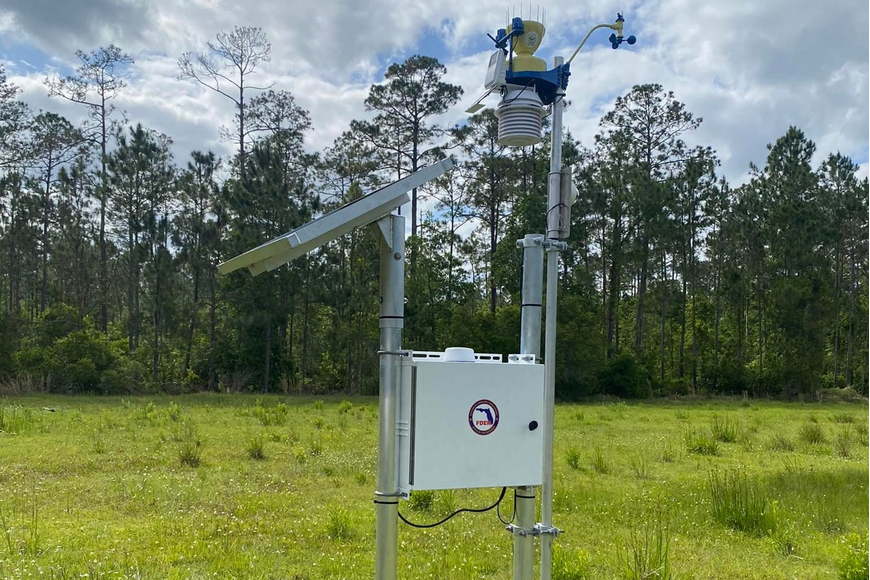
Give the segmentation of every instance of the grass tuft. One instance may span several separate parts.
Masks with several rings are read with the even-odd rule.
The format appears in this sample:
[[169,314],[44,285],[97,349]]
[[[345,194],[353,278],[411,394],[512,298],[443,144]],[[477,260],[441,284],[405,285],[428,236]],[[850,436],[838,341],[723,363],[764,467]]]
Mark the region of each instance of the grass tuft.
[[684,434],[684,439],[687,452],[702,455],[717,455],[719,451],[718,442],[709,432],[699,429],[693,427],[689,427]]
[[572,550],[555,545],[553,552],[552,575],[552,580],[588,580],[592,578],[589,556],[585,551],[579,549]]
[[810,445],[817,445],[825,443],[826,439],[823,427],[816,423],[808,423],[801,426],[801,427],[798,433],[798,438],[803,442]]
[[868,564],[868,531],[861,533],[853,533],[846,537],[843,542],[845,546],[845,554],[838,566],[838,576],[839,580],[866,580],[870,571]]
[[851,424],[856,422],[855,416],[849,413],[838,413],[833,416],[834,422],[842,424]]
[[671,567],[669,549],[670,551],[670,534],[658,518],[654,523],[645,525],[642,531],[633,532],[626,551],[620,553],[622,576],[625,580],[671,580],[675,577]]
[[852,451],[852,431],[848,426],[844,425],[837,433],[834,438],[833,444],[835,452],[840,458],[847,458],[851,457]]
[[435,502],[435,492],[431,490],[417,490],[412,492],[411,493],[407,503],[412,510],[419,512],[430,512]]
[[606,474],[610,472],[610,465],[608,460],[602,451],[600,446],[596,446],[592,454],[591,461],[592,466],[595,471],[601,474]]
[[282,402],[277,403],[274,407],[264,407],[259,398],[255,403],[252,414],[259,420],[263,426],[281,426],[285,424],[289,415],[289,410],[286,404]]
[[768,449],[775,451],[793,452],[795,449],[795,444],[788,436],[780,432],[775,432],[768,442]]
[[246,452],[249,458],[253,460],[263,460],[266,458],[265,449],[265,438],[261,435],[256,435],[247,441]]
[[864,421],[855,425],[855,429],[857,434],[859,443],[866,448],[868,445],[868,435],[870,435],[870,430],[868,430],[868,422]]
[[776,529],[776,517],[774,504],[770,501],[760,485],[752,481],[739,468],[721,473],[715,471],[710,473],[708,487],[714,519],[719,523],[736,530],[755,536],[767,535]]
[[333,540],[345,540],[350,539],[353,535],[353,525],[351,517],[348,511],[343,508],[337,508],[330,511],[326,527],[326,535]]
[[662,446],[660,456],[660,461],[667,463],[672,463],[676,462],[677,458],[677,451],[669,438]]
[[189,421],[185,421],[182,425],[180,435],[179,462],[184,466],[196,468],[201,464],[202,442],[199,437],[194,424]]
[[650,467],[648,457],[643,453],[635,453],[629,457],[629,465],[635,475],[639,479],[647,479],[650,475]]
[[739,432],[737,423],[727,418],[723,418],[715,417],[711,427],[711,431],[714,438],[718,441],[726,443],[733,443],[737,441]]
[[572,469],[579,470],[580,468],[582,457],[580,450],[577,448],[572,446],[567,450],[566,455],[566,459],[568,464]]

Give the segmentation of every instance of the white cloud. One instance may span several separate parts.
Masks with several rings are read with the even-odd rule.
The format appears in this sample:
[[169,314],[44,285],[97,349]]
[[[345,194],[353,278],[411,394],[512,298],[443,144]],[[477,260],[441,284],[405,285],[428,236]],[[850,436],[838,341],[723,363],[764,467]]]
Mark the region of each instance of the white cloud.
[[[0,11],[0,27],[7,39],[39,48],[59,62],[72,63],[74,50],[114,42],[134,54],[137,60],[130,83],[117,101],[130,118],[173,136],[178,160],[184,160],[191,149],[211,149],[228,154],[230,146],[218,140],[218,126],[232,124],[232,103],[194,83],[176,81],[176,59],[182,52],[202,50],[215,33],[239,25],[263,26],[273,46],[273,61],[263,64],[261,78],[276,80],[276,88],[289,90],[311,114],[314,130],[305,141],[312,150],[320,150],[347,128],[351,119],[367,116],[362,103],[385,60],[412,50],[423,32],[441,34],[449,52],[445,58],[449,81],[464,87],[464,98],[439,121],[450,124],[464,119],[463,110],[480,95],[487,53],[477,53],[483,34],[504,25],[504,3],[493,0],[471,3],[464,0],[449,0],[436,4],[423,0],[378,0],[326,2],[262,0],[256,3],[221,0],[68,0],[60,10],[52,0],[9,0]],[[659,82],[705,121],[688,142],[714,146],[723,161],[722,172],[736,184],[743,180],[750,160],[763,165],[767,144],[782,135],[791,123],[800,127],[818,144],[819,158],[836,149],[866,160],[868,115],[867,4],[843,0],[818,3],[811,0],[700,2],[693,0],[633,0],[619,5],[626,10],[626,32],[638,35],[638,44],[615,51],[599,44],[587,47],[573,62],[566,127],[587,146],[598,129],[598,121],[615,97],[641,82]],[[548,29],[540,55],[549,61],[556,52],[568,56],[590,25],[613,19],[613,9],[608,4],[560,0],[547,6]],[[74,120],[83,116],[84,110],[47,97],[42,81],[46,73],[20,64],[10,71],[12,81],[24,88],[24,97],[33,107],[56,110]]]

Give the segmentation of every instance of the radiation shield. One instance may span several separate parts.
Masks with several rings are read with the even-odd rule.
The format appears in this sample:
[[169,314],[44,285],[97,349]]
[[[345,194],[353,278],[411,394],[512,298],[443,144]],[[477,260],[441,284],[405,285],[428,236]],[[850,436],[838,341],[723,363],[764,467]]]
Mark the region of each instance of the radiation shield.
[[343,206],[281,236],[220,264],[218,268],[221,274],[227,274],[245,267],[255,276],[279,267],[355,229],[373,222],[409,201],[408,192],[442,175],[452,169],[453,163],[448,158],[422,169]]

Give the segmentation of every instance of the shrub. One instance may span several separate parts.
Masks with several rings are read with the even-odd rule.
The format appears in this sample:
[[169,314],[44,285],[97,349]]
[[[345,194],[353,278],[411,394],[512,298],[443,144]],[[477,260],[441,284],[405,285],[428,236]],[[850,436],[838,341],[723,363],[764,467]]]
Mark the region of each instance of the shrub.
[[805,443],[811,445],[815,445],[825,443],[826,439],[822,426],[816,423],[807,423],[801,427],[798,433],[798,438]]
[[840,562],[838,566],[839,580],[866,580],[870,574],[870,570],[868,570],[868,534],[866,531],[862,533],[852,533],[844,539],[846,553],[844,557]]
[[710,475],[708,485],[714,519],[721,524],[736,530],[757,536],[769,534],[776,529],[775,509],[760,486],[749,480],[743,471],[737,469],[720,474],[714,471]]
[[717,455],[719,450],[717,441],[711,434],[703,430],[690,427],[684,434],[684,438],[687,451],[690,453],[702,455]]
[[635,361],[633,357],[626,354],[615,356],[609,363],[607,367],[598,378],[603,394],[634,398],[645,398],[651,395],[650,381],[646,369]]
[[726,418],[721,418],[716,417],[711,426],[712,433],[715,439],[721,442],[730,443],[736,442],[738,437],[738,425],[733,421]]
[[112,351],[109,340],[102,334],[92,329],[87,329],[68,333],[58,338],[49,346],[34,345],[16,353],[16,361],[20,370],[42,377],[51,377],[52,390],[63,392],[79,393],[88,392],[103,392],[101,385],[102,374],[116,366],[116,358]]
[[338,406],[338,411],[339,415],[348,413],[352,408],[353,406],[351,402],[346,400],[342,400]]

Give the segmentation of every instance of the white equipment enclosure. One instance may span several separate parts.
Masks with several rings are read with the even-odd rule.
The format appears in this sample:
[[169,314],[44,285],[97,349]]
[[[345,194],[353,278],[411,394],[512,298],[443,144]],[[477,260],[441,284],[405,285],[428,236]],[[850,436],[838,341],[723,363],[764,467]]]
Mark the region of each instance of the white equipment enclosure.
[[[449,349],[468,351],[467,362],[449,362],[451,357],[437,356],[441,353],[418,353],[402,360],[400,400],[396,429],[398,450],[399,492],[406,498],[412,490],[423,490],[540,485],[543,479],[541,449],[543,444],[544,396],[544,365],[523,362],[502,363],[500,355],[475,355],[468,349]],[[510,360],[522,360],[517,355]]]

